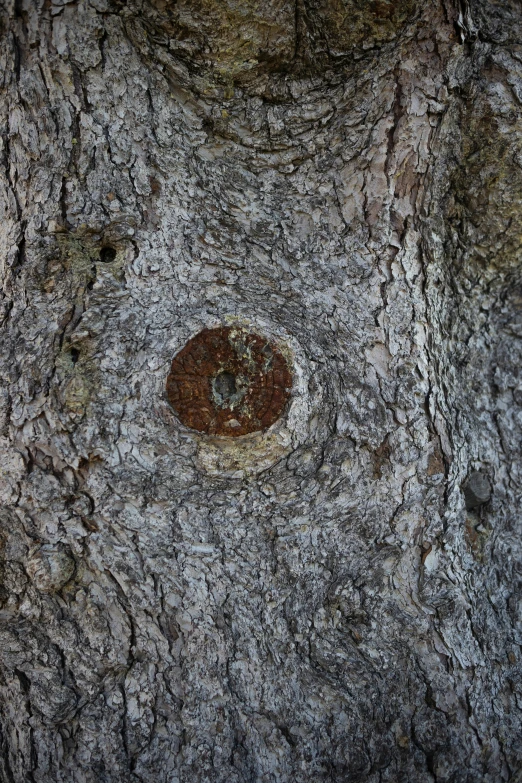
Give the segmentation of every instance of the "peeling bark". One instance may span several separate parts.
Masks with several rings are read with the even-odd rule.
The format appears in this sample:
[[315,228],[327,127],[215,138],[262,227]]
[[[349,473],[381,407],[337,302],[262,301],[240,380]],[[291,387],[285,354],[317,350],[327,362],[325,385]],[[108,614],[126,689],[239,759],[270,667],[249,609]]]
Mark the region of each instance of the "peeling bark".
[[[212,0],[0,0],[0,215],[0,353],[0,779],[9,783],[311,783],[478,783],[522,780],[521,659],[522,603],[521,471],[522,415],[522,300],[520,215],[522,210],[522,13],[519,0],[335,0],[216,2]],[[256,335],[282,352],[292,377],[291,397],[272,426],[236,438],[221,437],[184,426],[167,400],[167,380],[174,358],[195,335],[216,327]]]

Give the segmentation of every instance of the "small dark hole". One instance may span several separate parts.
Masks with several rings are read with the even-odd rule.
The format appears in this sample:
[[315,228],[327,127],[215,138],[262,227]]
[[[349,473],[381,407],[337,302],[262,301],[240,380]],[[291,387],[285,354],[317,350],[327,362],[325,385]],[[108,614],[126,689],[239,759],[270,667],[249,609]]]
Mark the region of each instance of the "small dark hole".
[[292,735],[287,727],[283,726],[279,726],[278,728],[283,735],[287,741],[290,746],[295,747],[296,743],[295,739]]
[[101,248],[99,256],[101,262],[108,263],[114,261],[116,257],[116,251],[113,247],[107,246],[102,248]]
[[78,360],[80,355],[80,351],[76,348],[72,348],[70,352],[71,360],[74,364],[76,364]]

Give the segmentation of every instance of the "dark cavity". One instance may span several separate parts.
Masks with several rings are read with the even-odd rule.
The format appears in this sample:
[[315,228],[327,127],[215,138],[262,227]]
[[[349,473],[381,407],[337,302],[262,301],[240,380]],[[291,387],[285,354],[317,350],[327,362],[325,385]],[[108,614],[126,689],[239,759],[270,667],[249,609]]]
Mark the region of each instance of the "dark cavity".
[[99,255],[100,261],[104,263],[109,263],[114,261],[116,257],[116,249],[110,246],[106,246],[101,248]]

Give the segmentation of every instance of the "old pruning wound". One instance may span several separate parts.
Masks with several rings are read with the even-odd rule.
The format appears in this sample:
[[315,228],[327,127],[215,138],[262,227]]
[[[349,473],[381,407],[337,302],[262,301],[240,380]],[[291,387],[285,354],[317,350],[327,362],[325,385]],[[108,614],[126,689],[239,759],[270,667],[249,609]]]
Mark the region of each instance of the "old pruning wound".
[[260,336],[236,327],[222,327],[213,329],[205,329],[189,341],[173,360],[167,383],[167,397],[182,423],[188,427],[206,434],[235,437],[267,429],[280,417],[289,398],[292,385],[292,378],[285,359],[276,347]]

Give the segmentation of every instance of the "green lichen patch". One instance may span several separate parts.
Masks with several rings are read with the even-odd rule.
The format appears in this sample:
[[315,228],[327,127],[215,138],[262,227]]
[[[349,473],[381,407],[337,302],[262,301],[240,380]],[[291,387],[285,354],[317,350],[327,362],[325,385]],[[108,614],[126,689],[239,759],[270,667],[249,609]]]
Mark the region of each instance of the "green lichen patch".
[[325,50],[334,57],[348,54],[358,47],[367,48],[374,47],[394,39],[411,17],[416,5],[412,0],[309,0],[306,4],[306,23],[313,37],[324,45]]
[[[502,115],[496,112],[487,97],[481,95],[469,101],[461,121],[463,130],[462,147],[462,162],[456,170],[452,182],[452,195],[449,203],[448,218],[460,239],[460,247],[464,252],[467,275],[473,278],[473,270],[490,270],[492,274],[501,270],[508,272],[519,267],[522,242],[522,122],[514,110],[505,105]],[[500,74],[491,74],[490,91],[505,89]]]
[[413,16],[417,4],[412,0],[307,0],[297,3],[289,3],[284,0],[248,0],[244,2],[209,0],[182,0],[167,9],[161,0],[150,0],[143,17],[135,21],[149,32],[138,36],[143,44],[143,37],[159,42],[188,64],[193,74],[212,91],[215,82],[223,86],[226,100],[233,96],[234,84],[251,82],[261,74],[309,72],[320,69],[358,48],[372,48],[393,40]]

